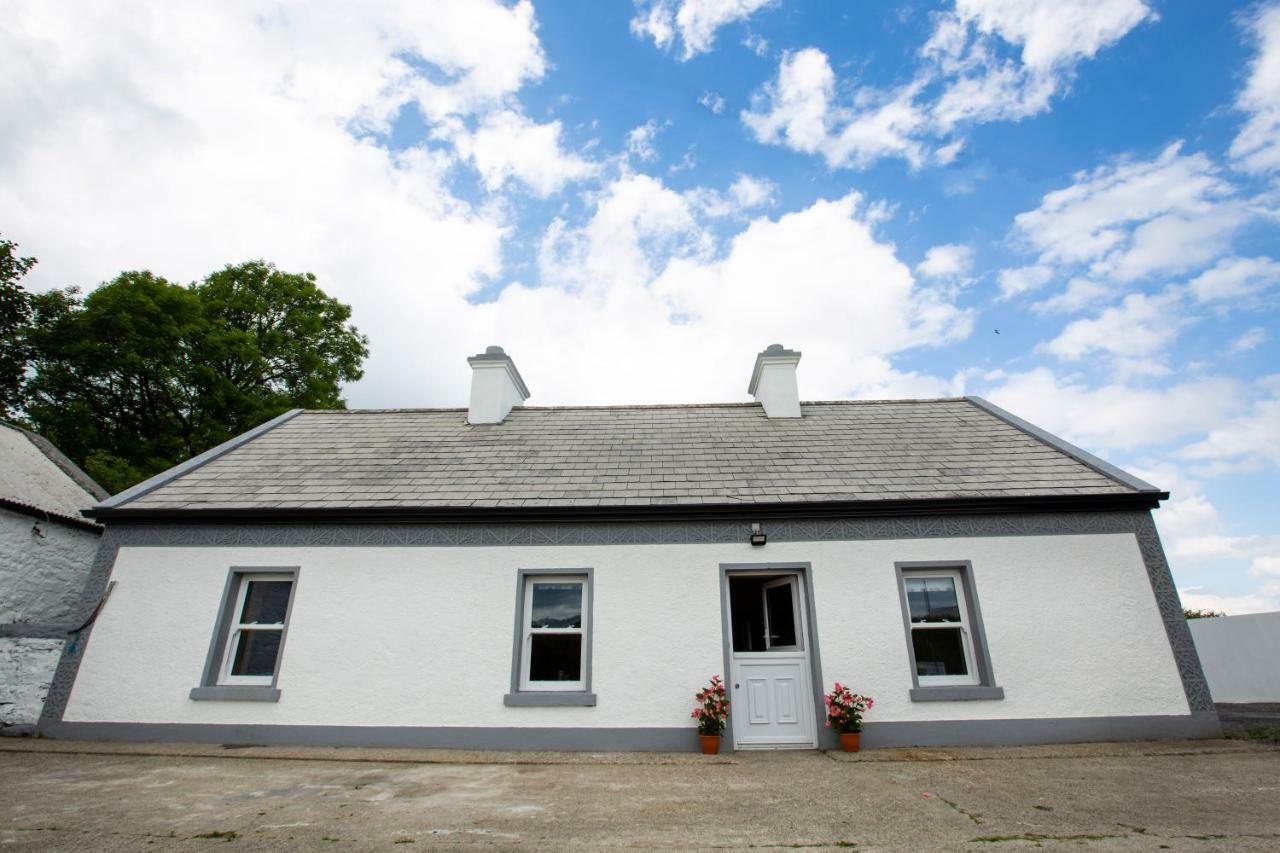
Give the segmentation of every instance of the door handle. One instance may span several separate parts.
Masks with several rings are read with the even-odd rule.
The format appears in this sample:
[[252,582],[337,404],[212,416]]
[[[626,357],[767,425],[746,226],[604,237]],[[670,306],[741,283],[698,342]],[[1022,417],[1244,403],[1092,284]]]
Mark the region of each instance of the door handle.
[[734,690],[739,689],[739,684],[737,683],[734,684]]

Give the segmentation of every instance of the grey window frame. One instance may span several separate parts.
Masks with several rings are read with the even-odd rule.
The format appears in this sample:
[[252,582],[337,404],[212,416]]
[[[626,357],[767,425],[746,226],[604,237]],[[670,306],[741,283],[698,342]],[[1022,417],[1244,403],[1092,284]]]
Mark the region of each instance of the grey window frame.
[[[996,684],[977,593],[972,562],[968,560],[943,560],[939,561],[900,561],[894,563],[906,641],[912,685],[909,694],[912,702],[933,701],[997,700],[1005,698],[1003,688]],[[969,626],[970,639],[978,685],[941,685],[921,686],[916,665],[909,606],[904,580],[914,574],[928,574],[939,570],[958,571],[961,580],[966,606],[965,616]]]
[[[510,688],[503,700],[505,706],[514,707],[543,706],[596,706],[597,696],[592,690],[592,670],[594,618],[594,568],[581,568],[522,568],[517,571],[517,579]],[[520,689],[524,638],[525,594],[529,578],[538,576],[565,577],[580,577],[584,583],[584,644],[583,687],[582,691],[562,691]]]
[[[199,686],[192,688],[189,694],[191,701],[260,701],[275,702],[279,700],[281,692],[277,685],[286,647],[289,630],[292,623],[292,611],[296,602],[300,570],[299,566],[234,566],[229,569],[213,633]],[[289,575],[292,584],[274,672],[270,685],[232,685],[219,683],[235,609],[242,586],[255,575]]]

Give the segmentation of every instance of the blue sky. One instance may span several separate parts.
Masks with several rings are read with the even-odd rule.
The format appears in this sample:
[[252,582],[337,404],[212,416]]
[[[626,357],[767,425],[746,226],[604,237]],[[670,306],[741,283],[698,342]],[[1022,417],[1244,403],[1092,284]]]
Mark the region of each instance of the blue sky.
[[1280,4],[1088,0],[803,3],[784,0],[644,0],[632,3],[377,0],[355,7],[340,3],[83,4],[73,12],[56,4],[1,0],[0,230],[40,260],[30,287],[89,286],[139,267],[182,281],[253,256],[317,274],[326,290],[349,302],[373,346],[366,377],[347,391],[353,406],[464,405],[467,355],[498,342],[514,354],[539,404],[743,400],[753,353],[775,340],[804,351],[800,391],[808,399],[982,395],[1174,492],[1157,516],[1185,602],[1236,612],[1280,609],[1280,533],[1275,518],[1280,448],[1278,179],[1280,172]]

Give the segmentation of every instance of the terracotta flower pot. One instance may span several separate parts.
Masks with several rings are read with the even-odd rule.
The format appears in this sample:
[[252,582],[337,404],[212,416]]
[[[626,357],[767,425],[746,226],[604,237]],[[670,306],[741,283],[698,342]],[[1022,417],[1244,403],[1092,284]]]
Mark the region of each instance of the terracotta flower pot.
[[699,734],[701,750],[702,754],[709,755],[713,755],[718,754],[721,740],[721,735],[711,735]]
[[840,740],[843,751],[848,752],[858,752],[860,748],[860,733],[856,732],[852,733],[839,733]]

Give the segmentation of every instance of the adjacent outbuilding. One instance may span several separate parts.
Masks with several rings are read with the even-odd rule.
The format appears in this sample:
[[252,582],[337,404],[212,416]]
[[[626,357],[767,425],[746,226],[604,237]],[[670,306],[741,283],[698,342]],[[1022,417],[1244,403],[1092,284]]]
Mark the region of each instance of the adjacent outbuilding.
[[65,651],[41,727],[49,736],[271,744],[389,745],[519,749],[665,750],[693,748],[692,694],[713,674],[724,673],[732,704],[727,740],[733,748],[831,748],[820,695],[837,680],[877,699],[864,731],[864,745],[950,745],[1213,736],[1221,731],[1151,514],[1168,494],[978,398],[801,403],[796,373],[801,353],[774,345],[757,355],[746,404],[531,408],[529,389],[510,356],[497,346],[469,360],[474,376],[469,408],[292,412],[94,507],[88,514],[107,527],[89,585],[89,603],[117,585],[81,643]]
[[28,734],[34,731],[65,642],[70,638],[80,612],[81,599],[102,531],[101,526],[85,518],[81,512],[106,498],[108,493],[41,436],[11,424],[0,422],[0,734]]

